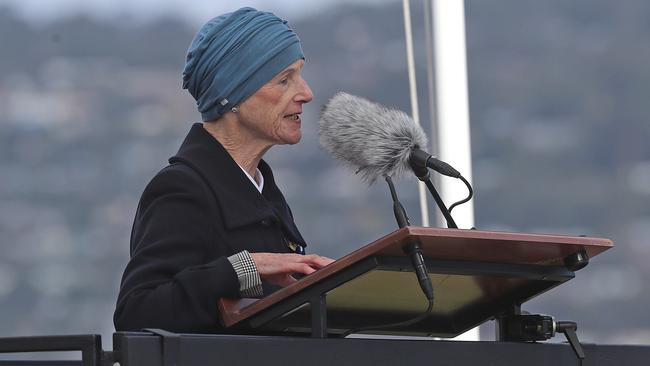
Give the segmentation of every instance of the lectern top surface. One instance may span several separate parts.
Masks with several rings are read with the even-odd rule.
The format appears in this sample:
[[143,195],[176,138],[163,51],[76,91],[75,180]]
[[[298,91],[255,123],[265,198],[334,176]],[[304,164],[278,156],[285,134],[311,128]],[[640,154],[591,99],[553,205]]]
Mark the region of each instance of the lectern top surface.
[[[435,287],[446,293],[444,299],[438,299],[436,310],[439,317],[455,317],[459,314],[468,314],[468,311],[493,307],[501,300],[497,297],[509,297],[523,301],[573,277],[573,271],[555,276],[541,273],[559,273],[566,270],[563,263],[567,256],[583,250],[592,258],[613,246],[610,240],[601,238],[497,232],[473,230],[406,227],[391,233],[343,257],[326,267],[262,299],[220,300],[219,306],[224,325],[231,326],[286,301],[336,278],[344,272],[373,257],[377,264],[373,270],[329,291],[328,307],[345,312],[346,309],[355,314],[368,314],[375,310],[380,315],[382,309],[395,312],[411,312],[423,307],[420,300],[412,301],[407,296],[381,297],[381,288],[373,292],[372,288],[383,284],[387,286],[394,285],[403,289],[409,288],[405,281],[397,281],[410,273],[398,273],[409,266],[396,269],[385,264],[398,259],[405,259],[403,249],[409,242],[416,240],[421,244],[423,256],[430,262],[440,264],[433,271],[432,280]],[[534,273],[527,276],[523,268],[531,268]],[[416,297],[420,296],[416,282],[413,286]],[[369,290],[362,294],[359,290],[359,286]],[[463,273],[463,263],[467,263],[468,269]],[[399,291],[403,294],[414,292]]]

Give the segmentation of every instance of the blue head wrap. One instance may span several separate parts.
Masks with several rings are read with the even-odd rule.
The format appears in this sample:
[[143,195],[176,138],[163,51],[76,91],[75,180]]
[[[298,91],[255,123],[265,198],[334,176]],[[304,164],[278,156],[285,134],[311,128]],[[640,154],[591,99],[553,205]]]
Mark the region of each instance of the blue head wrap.
[[297,60],[304,57],[298,37],[289,27],[286,22],[271,13],[258,11],[247,7],[214,18],[204,25],[194,38],[188,50],[183,76],[183,88],[188,90],[195,100],[204,122],[220,118],[224,113],[245,100],[281,71]]

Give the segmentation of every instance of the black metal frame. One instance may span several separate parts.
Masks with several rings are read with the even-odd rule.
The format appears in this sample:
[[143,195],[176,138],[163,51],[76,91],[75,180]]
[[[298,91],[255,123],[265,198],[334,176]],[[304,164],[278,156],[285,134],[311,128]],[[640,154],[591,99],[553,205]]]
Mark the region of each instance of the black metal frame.
[[[224,335],[175,334],[181,351],[175,361],[177,365],[194,366],[214,364],[224,364],[282,366],[308,363],[313,366],[340,364],[352,364],[360,366],[373,366],[403,364],[434,364],[444,366],[471,366],[485,364],[487,359],[504,366],[515,366],[524,363],[529,366],[556,365],[576,365],[576,359],[570,347],[565,344],[498,342],[489,341],[471,342],[370,339],[320,339],[307,338]],[[159,335],[139,332],[113,334],[113,352],[101,351],[100,337],[96,335],[0,338],[0,349],[1,353],[56,351],[82,351],[85,361],[5,361],[2,365],[38,366],[67,365],[100,365],[111,366],[117,361],[123,366],[167,366],[165,339]],[[585,364],[596,366],[645,365],[650,357],[650,346],[584,345],[589,357]]]
[[512,304],[512,305],[499,314],[496,318],[495,337],[496,341],[509,341],[509,333],[507,327],[507,317],[512,316],[521,315],[521,304]]
[[[231,335],[212,335],[180,334],[181,350],[177,365],[192,366],[203,366],[212,364],[281,366],[309,364],[310,366],[345,365],[368,366],[430,364],[442,366],[470,366],[487,364],[540,366],[552,364],[559,366],[579,364],[569,345],[553,343],[531,343],[486,341],[472,342],[372,339],[356,339],[308,338]],[[115,333],[113,343],[122,366],[164,366],[165,344],[161,337],[144,333]],[[650,357],[650,346],[584,345],[589,357],[584,364],[594,366],[645,365]]]
[[2,338],[0,342],[0,354],[14,353],[45,352],[81,351],[82,360],[80,361],[16,361],[0,360],[0,365],[17,364],[28,365],[55,365],[64,362],[67,364],[77,363],[86,366],[101,366],[104,359],[112,365],[111,356],[112,352],[103,352],[101,346],[101,335],[69,335],[67,336],[48,336],[20,337]]

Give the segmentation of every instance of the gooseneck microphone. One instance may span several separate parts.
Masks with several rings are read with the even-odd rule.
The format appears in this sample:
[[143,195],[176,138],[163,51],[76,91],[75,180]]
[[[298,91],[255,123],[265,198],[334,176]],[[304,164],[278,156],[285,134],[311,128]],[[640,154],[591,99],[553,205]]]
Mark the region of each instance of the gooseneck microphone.
[[[403,112],[386,108],[366,100],[344,93],[337,93],[322,110],[320,123],[320,141],[322,146],[334,156],[357,170],[365,181],[371,184],[378,178],[384,177],[389,186],[393,202],[394,214],[400,228],[410,225],[406,212],[398,199],[391,177],[393,175],[400,175],[414,164],[427,170],[431,157],[418,148],[426,145],[426,136],[418,125]],[[416,323],[426,318],[432,312],[434,297],[433,288],[418,241],[412,240],[404,246],[403,250],[410,258],[420,286],[428,301],[428,307],[425,312],[414,318],[403,322],[358,328],[345,332],[343,336],[355,332],[394,327],[402,327]],[[413,157],[415,150],[419,150],[423,153]]]
[[[403,249],[404,253],[410,256],[418,282],[423,292],[429,301],[433,303],[434,293],[430,277],[421,251],[420,244],[417,240],[413,240],[406,245]],[[395,217],[399,228],[402,228],[410,225],[408,217],[404,208],[398,198],[391,178],[389,175],[385,179],[388,184],[393,202],[393,208]]]
[[[422,313],[413,318],[403,321],[393,323],[374,325],[350,329],[341,335],[344,338],[350,334],[364,331],[405,327],[415,324],[427,318],[432,312],[434,301],[434,292],[430,277],[427,270],[424,259],[421,252],[420,245],[418,240],[412,240],[403,247],[403,251],[410,256],[414,270],[420,286],[427,299],[428,303],[427,309]],[[410,225],[408,217],[404,208],[398,198],[392,180],[390,176],[386,176],[385,179],[389,187],[393,203],[393,208],[396,220],[400,228]]]
[[410,166],[418,178],[422,178],[419,173],[424,173],[426,170],[426,175],[423,174],[422,177],[427,177],[428,173],[428,167],[443,175],[455,178],[461,177],[461,174],[449,164],[435,158],[430,154],[418,148],[414,148],[411,153],[409,161]]

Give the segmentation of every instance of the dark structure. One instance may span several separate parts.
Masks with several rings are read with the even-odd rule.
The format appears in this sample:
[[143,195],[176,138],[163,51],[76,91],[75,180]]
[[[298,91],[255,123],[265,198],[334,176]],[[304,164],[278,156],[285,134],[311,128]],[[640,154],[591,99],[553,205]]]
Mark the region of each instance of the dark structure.
[[[113,351],[102,351],[100,337],[96,335],[11,338],[0,339],[0,353],[81,350],[82,361],[0,361],[0,365],[90,365],[155,366],[224,364],[263,365],[389,365],[433,362],[437,365],[643,365],[650,359],[650,347],[582,345],[577,340],[575,323],[556,321],[550,316],[521,314],[521,303],[569,280],[594,256],[612,247],[611,240],[596,238],[522,234],[469,230],[404,227],[342,258],[321,270],[262,299],[221,300],[219,306],[223,323],[229,334],[178,334],[158,329],[145,329],[141,332],[114,333]],[[412,316],[421,316],[421,321],[401,326],[376,327],[370,333],[452,337],[488,320],[497,319],[497,342],[468,342],[434,341],[430,339],[361,339],[340,337],[361,327],[398,322]],[[419,245],[435,291],[435,306],[422,314],[427,302],[421,292],[404,248],[415,242]],[[537,343],[563,332],[571,345]]]

